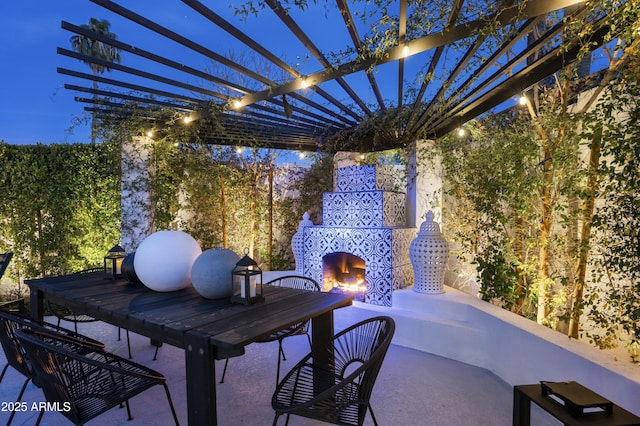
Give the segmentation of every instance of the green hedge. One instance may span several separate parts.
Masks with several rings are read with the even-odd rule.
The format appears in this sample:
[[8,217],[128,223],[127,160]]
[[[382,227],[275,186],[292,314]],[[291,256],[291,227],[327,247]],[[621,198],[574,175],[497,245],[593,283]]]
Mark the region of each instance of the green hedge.
[[120,169],[119,158],[112,144],[62,144],[10,145],[0,141],[0,192],[2,196],[0,207],[0,251],[14,251],[14,258],[5,276],[19,282],[26,278],[57,274],[78,270],[102,264],[102,258],[108,249],[119,241],[120,227]]

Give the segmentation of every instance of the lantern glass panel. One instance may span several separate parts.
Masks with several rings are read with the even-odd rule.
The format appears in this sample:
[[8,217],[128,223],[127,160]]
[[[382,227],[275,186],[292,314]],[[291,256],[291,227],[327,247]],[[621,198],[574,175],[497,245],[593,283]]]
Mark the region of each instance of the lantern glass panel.
[[110,249],[104,259],[104,270],[105,278],[112,279],[117,279],[122,277],[122,264],[126,255],[126,253],[123,248],[117,245]]
[[232,283],[233,289],[231,301],[234,303],[245,304],[245,305],[260,302],[264,300],[262,292],[262,271],[252,259],[245,255],[236,265],[232,273]]

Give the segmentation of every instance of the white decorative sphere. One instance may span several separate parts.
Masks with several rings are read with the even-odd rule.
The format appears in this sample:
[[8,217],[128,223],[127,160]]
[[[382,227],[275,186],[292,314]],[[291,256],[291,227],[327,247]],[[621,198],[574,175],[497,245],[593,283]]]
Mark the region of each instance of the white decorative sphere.
[[191,278],[193,287],[201,296],[211,299],[219,299],[229,297],[232,295],[231,275],[236,263],[240,260],[240,256],[231,250],[227,249],[207,249],[195,261],[191,270]]
[[191,283],[191,269],[193,264],[202,251],[197,241],[188,234],[182,231],[167,231],[155,232],[144,239],[137,249],[134,261],[134,268],[139,279],[144,285],[153,290],[161,292],[169,292],[188,287]]

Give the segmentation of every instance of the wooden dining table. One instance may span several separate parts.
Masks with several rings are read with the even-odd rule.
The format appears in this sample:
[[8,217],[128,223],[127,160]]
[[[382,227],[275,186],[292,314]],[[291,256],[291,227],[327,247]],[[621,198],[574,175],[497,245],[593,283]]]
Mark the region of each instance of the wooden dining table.
[[[156,292],[139,283],[130,283],[123,279],[117,280],[106,279],[100,272],[35,279],[25,281],[30,289],[31,315],[42,320],[44,313],[44,299],[97,319],[185,350],[188,420],[189,425],[217,425],[215,360],[243,355],[245,346],[270,334],[302,321],[311,320],[313,349],[322,347],[331,342],[334,333],[333,310],[352,305],[353,296],[344,294],[316,292],[269,286],[264,287],[264,302],[251,305],[232,304],[229,298],[214,300],[203,298],[191,287],[171,292]],[[330,368],[331,361],[327,354],[327,359],[315,360]]]

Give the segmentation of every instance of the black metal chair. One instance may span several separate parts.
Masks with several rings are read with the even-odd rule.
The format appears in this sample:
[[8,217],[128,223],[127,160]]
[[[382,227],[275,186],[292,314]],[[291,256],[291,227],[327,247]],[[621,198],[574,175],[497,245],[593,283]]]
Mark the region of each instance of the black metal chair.
[[[85,346],[76,340],[52,333],[34,330],[19,329],[16,334],[30,361],[36,378],[40,383],[47,402],[64,404],[64,409],[59,412],[76,425],[81,425],[115,407],[124,403],[127,409],[128,419],[132,419],[128,400],[133,397],[157,385],[163,386],[169,403],[175,424],[179,423],[164,375],[144,366],[97,348]],[[35,425],[40,424],[44,410],[39,415]]]
[[[37,321],[28,317],[0,310],[0,343],[4,351],[7,362],[0,374],[0,383],[1,383],[9,366],[12,367],[26,378],[18,396],[15,401],[21,401],[23,395],[27,385],[33,378],[34,374],[30,363],[24,349],[21,345],[16,335],[17,329],[30,329],[57,333],[82,342],[88,346],[100,349],[104,349],[104,344],[98,341],[63,328],[47,323]],[[16,412],[12,412],[7,425],[10,424]]]
[[314,360],[321,354],[312,352],[303,358],[284,378],[278,385],[272,398],[272,406],[275,411],[273,425],[276,425],[280,416],[287,414],[287,424],[291,414],[341,425],[362,425],[368,410],[375,425],[377,422],[370,405],[370,396],[381,366],[395,331],[395,324],[392,318],[383,316],[368,319],[349,327],[336,335],[329,346],[323,349],[322,356],[331,360],[334,367],[331,371],[316,366]]
[[[61,321],[65,321],[73,323],[75,332],[78,333],[78,324],[83,323],[96,322],[97,320],[91,316],[77,313],[69,309],[46,300],[45,303],[49,312],[57,318],[57,325],[61,326]],[[103,272],[104,268],[93,268],[77,272],[74,274],[83,274]],[[125,329],[127,340],[128,357],[132,359],[129,331]],[[157,355],[160,344],[154,344],[156,347],[153,360],[157,359]],[[118,326],[118,341],[121,337],[121,328]]]
[[20,299],[15,299],[8,301],[0,302],[0,311],[10,312],[25,316],[28,315],[26,301],[25,303],[25,298],[18,298]]
[[[286,361],[286,357],[282,345],[282,341],[288,337],[300,335],[306,335],[310,346],[311,346],[311,340],[309,334],[309,321],[305,321],[293,325],[285,329],[270,335],[263,339],[256,341],[256,343],[266,343],[278,341],[279,347],[277,369],[276,385],[279,381],[281,359]],[[263,285],[267,285],[291,288],[312,291],[321,291],[320,285],[313,279],[308,277],[295,275],[287,275],[271,280]],[[229,360],[227,357],[220,382],[223,384]]]
[[12,258],[13,254],[12,252],[7,252],[9,253],[4,253],[0,254],[0,277],[1,279],[6,270]]

